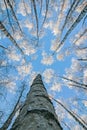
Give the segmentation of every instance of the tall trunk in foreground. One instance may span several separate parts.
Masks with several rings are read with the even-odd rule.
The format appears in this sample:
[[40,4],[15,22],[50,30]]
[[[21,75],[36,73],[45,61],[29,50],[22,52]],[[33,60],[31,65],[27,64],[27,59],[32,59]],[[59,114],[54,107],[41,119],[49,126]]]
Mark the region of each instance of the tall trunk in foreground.
[[32,85],[31,86],[30,90],[27,96],[27,98],[24,105],[21,109],[19,115],[15,121],[11,129],[12,130],[62,130],[62,128],[59,123],[52,103],[48,96],[47,92],[45,88],[40,74],[38,74],[34,80]]

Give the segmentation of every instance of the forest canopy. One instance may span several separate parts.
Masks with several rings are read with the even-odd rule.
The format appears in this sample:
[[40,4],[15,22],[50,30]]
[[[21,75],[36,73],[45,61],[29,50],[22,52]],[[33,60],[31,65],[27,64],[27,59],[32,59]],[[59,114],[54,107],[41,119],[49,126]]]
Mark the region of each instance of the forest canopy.
[[[33,80],[39,72],[42,75],[43,81],[48,92],[49,96],[52,100],[54,104],[56,112],[58,116],[59,121],[64,130],[77,130],[82,130],[87,129],[87,68],[87,0],[1,0],[0,3],[0,126],[2,128],[12,111],[14,111],[14,115],[11,120],[14,120],[18,114],[21,104],[23,104],[26,98],[26,94],[27,94],[29,90]],[[8,125],[11,126],[11,121]]]

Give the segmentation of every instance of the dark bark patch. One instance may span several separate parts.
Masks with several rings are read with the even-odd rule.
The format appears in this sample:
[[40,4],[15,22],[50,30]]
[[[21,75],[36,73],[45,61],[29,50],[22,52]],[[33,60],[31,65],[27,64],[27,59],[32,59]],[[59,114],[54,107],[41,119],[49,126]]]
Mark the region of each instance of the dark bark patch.
[[30,109],[32,110],[28,110],[25,115],[26,116],[30,113],[34,113],[42,115],[49,121],[50,119],[55,121],[61,129],[62,130],[63,130],[60,125],[57,119],[54,114],[47,110],[43,109]]

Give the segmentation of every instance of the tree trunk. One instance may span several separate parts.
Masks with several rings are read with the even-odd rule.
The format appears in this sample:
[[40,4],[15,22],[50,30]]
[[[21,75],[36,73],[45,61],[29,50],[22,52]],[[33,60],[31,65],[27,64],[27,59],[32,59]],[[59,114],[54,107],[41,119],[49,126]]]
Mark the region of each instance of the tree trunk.
[[62,128],[59,123],[52,103],[48,96],[47,92],[45,88],[40,74],[38,74],[34,80],[32,85],[31,86],[30,90],[27,96],[27,98],[24,105],[21,109],[19,115],[15,121],[11,129],[12,130],[62,130]]

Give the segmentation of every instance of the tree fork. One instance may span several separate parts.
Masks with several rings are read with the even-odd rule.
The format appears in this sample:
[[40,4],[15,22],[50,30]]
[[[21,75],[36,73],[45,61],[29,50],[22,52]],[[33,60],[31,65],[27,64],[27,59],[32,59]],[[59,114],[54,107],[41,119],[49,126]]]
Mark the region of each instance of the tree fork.
[[44,86],[42,79],[40,74],[38,74],[34,80],[31,86],[30,90],[28,94],[25,102],[23,106],[20,111],[20,112],[11,129],[12,130],[62,130],[62,127],[61,127],[56,115],[55,110],[51,101],[49,98],[48,94],[45,87]]

